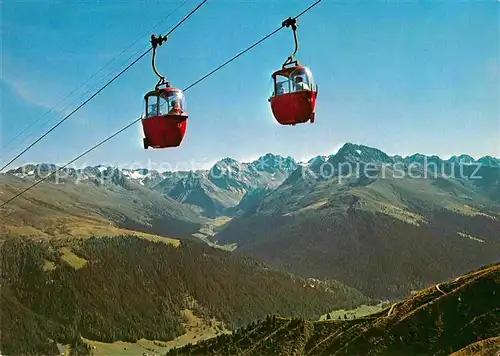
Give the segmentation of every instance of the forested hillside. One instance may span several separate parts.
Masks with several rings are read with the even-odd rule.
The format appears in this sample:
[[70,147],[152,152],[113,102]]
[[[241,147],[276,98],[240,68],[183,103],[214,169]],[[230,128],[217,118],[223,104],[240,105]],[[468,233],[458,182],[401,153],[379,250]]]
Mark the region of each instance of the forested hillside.
[[297,318],[285,318],[277,316],[270,316],[263,320],[240,329],[230,335],[223,335],[214,339],[172,350],[167,355],[293,355],[385,355],[390,356],[421,355],[496,355],[500,350],[499,336],[500,332],[500,265],[496,264],[467,274],[455,279],[426,289],[378,313],[353,320],[332,320],[312,322]]
[[1,247],[2,259],[1,297],[2,319],[1,345],[3,354],[53,354],[57,352],[56,343],[73,345],[74,352],[86,350],[80,338],[109,342],[117,340],[134,341],[142,338],[154,340],[170,340],[184,332],[181,310],[189,309],[202,318],[221,320],[230,330],[275,312],[317,319],[322,314],[333,309],[353,306],[369,301],[360,292],[337,282],[308,281],[278,272],[257,261],[212,248],[200,243],[186,241],[179,245],[161,242],[154,242],[132,236],[121,236],[112,238],[93,238],[75,241],[54,240],[50,242],[15,238],[8,238]]

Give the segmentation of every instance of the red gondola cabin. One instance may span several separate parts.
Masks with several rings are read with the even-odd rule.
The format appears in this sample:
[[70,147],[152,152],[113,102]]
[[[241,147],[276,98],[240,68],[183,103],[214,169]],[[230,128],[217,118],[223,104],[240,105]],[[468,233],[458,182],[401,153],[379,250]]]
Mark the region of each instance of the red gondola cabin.
[[272,76],[274,83],[274,91],[272,96],[269,100],[271,104],[271,108],[274,116],[279,123],[283,125],[294,125],[309,121],[313,124],[315,116],[315,107],[318,90],[311,71],[306,66],[296,65],[291,67],[285,67],[275,72]]
[[188,115],[185,111],[185,99],[182,90],[175,88],[168,87],[161,89],[157,89],[146,94],[145,96],[146,110],[145,117],[141,120],[145,137],[143,140],[145,150],[149,147],[156,148],[161,148],[176,147],[180,145],[184,137],[186,131]]
[[282,26],[290,27],[293,31],[295,47],[294,51],[283,64],[281,69],[273,73],[274,90],[272,95],[269,99],[272,112],[276,120],[282,125],[294,125],[309,121],[313,124],[315,117],[315,107],[318,90],[311,71],[306,67],[299,64],[295,57],[298,50],[297,25],[296,18],[289,18],[282,22]]

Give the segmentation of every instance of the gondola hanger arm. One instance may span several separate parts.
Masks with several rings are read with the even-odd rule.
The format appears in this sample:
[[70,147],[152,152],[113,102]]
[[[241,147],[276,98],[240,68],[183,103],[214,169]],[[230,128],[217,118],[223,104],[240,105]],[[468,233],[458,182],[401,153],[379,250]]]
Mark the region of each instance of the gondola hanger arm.
[[159,73],[156,67],[156,50],[157,46],[161,46],[164,42],[166,42],[168,38],[166,35],[164,36],[161,35],[157,36],[153,35],[151,35],[151,44],[153,49],[152,64],[153,69],[155,73],[159,78],[159,80],[155,87],[158,90],[161,85],[165,85],[169,88],[170,84],[165,78],[162,74]]
[[295,56],[298,50],[299,44],[298,45],[297,30],[297,22],[296,18],[293,18],[289,17],[289,18],[283,21],[282,23],[282,27],[291,27],[293,31],[295,47],[294,51],[287,59],[283,65],[284,69],[287,65],[292,64],[299,65],[298,61],[296,59],[295,61]]

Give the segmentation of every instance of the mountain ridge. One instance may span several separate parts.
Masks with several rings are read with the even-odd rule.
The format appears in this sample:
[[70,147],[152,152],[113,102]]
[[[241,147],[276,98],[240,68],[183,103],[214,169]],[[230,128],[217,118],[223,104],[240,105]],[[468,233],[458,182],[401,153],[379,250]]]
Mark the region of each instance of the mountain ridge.
[[[261,156],[257,159],[252,161],[239,161],[231,157],[225,157],[218,160],[209,169],[173,170],[160,171],[144,167],[131,169],[124,167],[100,165],[90,165],[79,169],[73,168],[68,168],[67,170],[74,171],[97,170],[105,170],[109,168],[116,168],[122,170],[134,180],[134,177],[145,176],[153,174],[167,175],[175,173],[181,175],[187,174],[189,172],[209,172],[218,168],[222,164],[229,166],[235,164],[239,164],[268,165],[270,157],[274,157],[276,161],[289,162],[295,162],[296,164],[307,165],[313,164],[318,160],[326,161],[340,153],[351,152],[361,149],[375,150],[382,153],[389,158],[391,163],[399,161],[411,162],[420,161],[426,158],[438,159],[443,162],[456,163],[481,163],[488,166],[500,167],[500,156],[496,157],[489,155],[482,156],[476,159],[469,155],[464,153],[452,156],[448,159],[444,159],[436,155],[426,155],[417,152],[406,156],[396,155],[390,156],[379,149],[364,145],[347,142],[335,153],[331,154],[313,156],[303,161],[299,161],[289,156],[284,156],[268,153]],[[13,174],[25,178],[34,175],[35,169],[38,169],[43,172],[47,172],[60,167],[52,163],[43,162],[35,164],[31,163],[22,165],[8,170],[3,174]],[[371,161],[380,162],[376,158]],[[271,163],[271,167],[275,166]]]
[[210,355],[233,354],[258,355],[268,354],[279,355],[386,355],[494,355],[500,352],[500,299],[495,297],[500,291],[500,264],[493,265],[426,288],[403,300],[379,312],[355,319],[315,321],[273,315],[238,330],[230,335],[226,335],[169,351],[166,356],[199,354]]
[[[353,173],[350,165],[355,164],[365,170],[370,165],[402,165],[407,168],[415,165],[434,164],[439,174],[451,171],[456,164],[471,166],[477,164],[487,167],[500,168],[500,158],[485,156],[476,160],[467,154],[451,156],[447,161],[434,155],[429,156],[417,153],[404,157],[395,155],[390,156],[378,149],[363,145],[346,143],[335,154],[318,156],[300,162],[289,156],[282,156],[268,153],[251,162],[240,162],[230,157],[223,158],[214,163],[211,168],[185,171],[161,171],[145,168],[136,168],[132,169],[101,165],[89,166],[82,168],[65,168],[50,179],[57,183],[68,183],[105,184],[109,182],[125,188],[130,186],[129,181],[149,189],[154,190],[177,201],[198,207],[203,214],[210,218],[228,214],[235,211],[236,207],[247,193],[255,189],[276,189],[282,184],[297,182],[305,174],[310,179],[326,176],[339,176],[345,173]],[[42,163],[37,165],[29,164],[10,170],[5,173],[24,179],[39,179],[49,174],[58,168],[55,164]]]

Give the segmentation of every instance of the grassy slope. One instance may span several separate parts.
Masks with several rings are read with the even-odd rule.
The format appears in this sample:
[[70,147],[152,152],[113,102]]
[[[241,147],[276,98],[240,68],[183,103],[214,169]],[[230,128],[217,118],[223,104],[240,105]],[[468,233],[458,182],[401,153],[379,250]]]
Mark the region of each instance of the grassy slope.
[[319,320],[327,320],[331,319],[336,320],[349,319],[353,319],[362,317],[379,312],[383,310],[386,303],[379,303],[375,305],[362,305],[354,309],[340,309],[334,310],[328,313],[321,316]]
[[189,335],[210,335],[209,330],[199,330],[194,334],[189,334],[186,324],[190,319],[181,311],[188,309],[207,323],[211,320],[223,322],[219,330],[237,327],[276,310],[286,314],[293,313],[316,319],[327,311],[337,308],[349,308],[368,301],[360,292],[339,283],[324,285],[319,283],[312,287],[303,280],[274,271],[254,260],[237,256],[199,243],[184,241],[179,245],[123,236],[114,238],[97,238],[43,241],[28,239],[9,238],[2,244],[2,351],[7,354],[29,353],[34,351],[50,353],[57,348],[49,339],[55,340],[61,344],[74,344],[84,338],[108,343],[119,340],[130,342],[141,339],[169,341],[179,337],[174,343],[190,341]]
[[500,332],[500,285],[500,263],[468,274],[442,284],[425,289],[394,306],[377,313],[353,320],[340,321],[336,320],[309,322],[302,320],[273,317],[239,330],[230,335],[223,336],[192,346],[188,346],[172,351],[167,355],[215,355],[219,354],[250,355],[275,354],[285,355],[366,355],[448,355],[456,351],[457,355],[488,354],[476,351],[480,347],[487,348],[491,351],[498,350],[498,336]]
[[[2,236],[61,237],[71,236],[82,237],[93,235],[115,235],[125,233],[124,228],[165,236],[188,236],[199,229],[203,221],[191,208],[135,184],[131,189],[124,189],[117,186],[110,189],[82,183],[78,184],[71,183],[61,184],[48,182],[39,184],[36,188],[15,199],[0,210],[0,231]],[[31,182],[9,175],[0,175],[0,199],[4,201],[26,187]]]
[[82,340],[91,347],[93,356],[97,356],[120,355],[124,356],[141,355],[145,352],[155,355],[162,355],[167,351],[173,348],[185,345],[189,343],[194,343],[215,337],[223,333],[230,333],[221,322],[214,319],[208,320],[196,316],[191,309],[186,309],[181,312],[187,318],[183,325],[185,329],[185,333],[170,341],[165,341],[141,339],[134,343],[130,342],[118,341],[112,343],[108,343],[85,339]]
[[467,346],[460,350],[450,355],[451,356],[488,356],[492,355],[497,356],[500,352],[500,336],[496,336],[498,337],[494,337],[479,341]]

